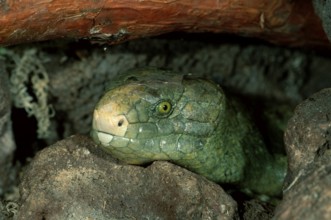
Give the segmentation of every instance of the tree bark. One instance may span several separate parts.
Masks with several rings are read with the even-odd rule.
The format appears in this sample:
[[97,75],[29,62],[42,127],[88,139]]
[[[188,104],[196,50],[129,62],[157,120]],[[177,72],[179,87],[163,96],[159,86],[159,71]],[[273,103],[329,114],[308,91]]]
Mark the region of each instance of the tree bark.
[[111,44],[142,37],[154,36],[175,31],[180,32],[197,32],[230,33],[245,36],[261,38],[273,43],[292,46],[323,47],[330,47],[320,21],[314,12],[311,0],[205,0],[201,1],[191,0],[70,0],[5,0],[0,2],[0,45],[7,45],[61,38],[84,38]]

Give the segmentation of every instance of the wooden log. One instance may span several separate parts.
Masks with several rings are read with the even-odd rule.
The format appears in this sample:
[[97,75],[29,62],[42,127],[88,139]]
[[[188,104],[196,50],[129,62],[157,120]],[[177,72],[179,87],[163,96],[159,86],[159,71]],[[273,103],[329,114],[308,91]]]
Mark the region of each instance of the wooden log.
[[111,44],[142,37],[154,36],[175,31],[180,32],[194,32],[231,33],[243,36],[257,37],[273,43],[291,46],[324,47],[330,47],[321,24],[320,20],[314,12],[311,0],[203,0],[199,1],[195,0],[70,0],[5,0],[0,2],[0,45],[7,45],[61,38],[84,38]]

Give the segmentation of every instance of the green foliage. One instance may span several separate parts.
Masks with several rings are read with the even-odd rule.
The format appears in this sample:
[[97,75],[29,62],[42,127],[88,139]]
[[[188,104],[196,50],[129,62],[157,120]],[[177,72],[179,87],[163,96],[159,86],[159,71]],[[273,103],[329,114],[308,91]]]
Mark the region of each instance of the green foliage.
[[33,116],[37,119],[38,127],[37,133],[39,138],[46,138],[50,135],[49,131],[50,125],[50,119],[54,114],[52,106],[48,104],[48,99],[47,101],[49,81],[48,75],[38,54],[35,48],[24,50],[23,54],[21,55],[11,50],[3,48],[0,48],[0,56],[5,57],[8,62],[13,62],[10,74],[10,89],[14,106],[20,108],[24,108],[28,115],[29,116]]
[[9,219],[16,216],[18,211],[18,207],[19,207],[17,203],[15,202],[10,201],[6,202],[1,202],[0,200],[0,219],[6,218]]

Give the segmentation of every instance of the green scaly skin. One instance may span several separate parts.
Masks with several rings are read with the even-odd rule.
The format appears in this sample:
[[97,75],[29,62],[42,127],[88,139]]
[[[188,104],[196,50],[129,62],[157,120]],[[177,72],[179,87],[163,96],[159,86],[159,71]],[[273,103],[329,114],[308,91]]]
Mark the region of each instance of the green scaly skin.
[[230,183],[242,188],[244,192],[273,196],[280,195],[287,165],[285,157],[275,157],[268,152],[259,133],[241,106],[231,99],[227,99],[222,89],[212,82],[189,75],[182,75],[167,71],[155,69],[140,69],[129,72],[113,81],[109,89],[101,99],[94,110],[93,127],[91,134],[94,140],[101,145],[104,150],[120,160],[130,164],[145,164],[157,160],[167,160],[200,174],[213,181],[220,183]]

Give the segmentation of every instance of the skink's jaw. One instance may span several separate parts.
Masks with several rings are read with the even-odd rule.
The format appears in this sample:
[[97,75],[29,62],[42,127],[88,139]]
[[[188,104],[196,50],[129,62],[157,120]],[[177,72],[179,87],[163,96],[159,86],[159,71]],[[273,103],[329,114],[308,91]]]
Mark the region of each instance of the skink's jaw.
[[99,140],[100,144],[104,146],[109,146],[110,143],[114,137],[113,135],[102,132],[96,131],[96,135],[98,140]]
[[92,129],[90,133],[90,135],[95,142],[101,145],[106,147],[106,145],[107,147],[113,138],[113,135],[112,135],[102,132]]

